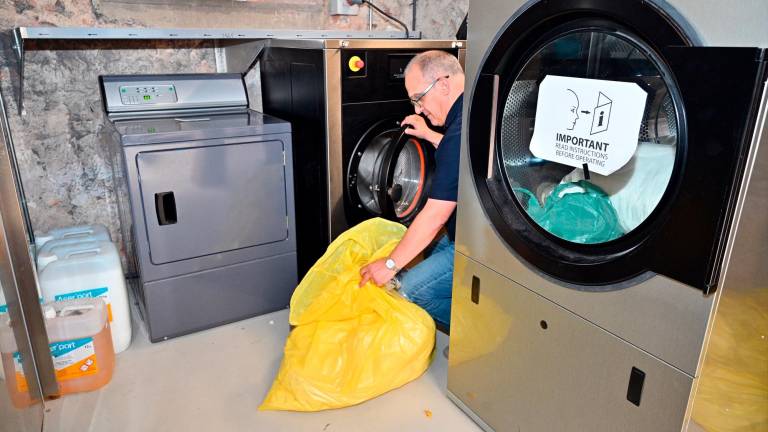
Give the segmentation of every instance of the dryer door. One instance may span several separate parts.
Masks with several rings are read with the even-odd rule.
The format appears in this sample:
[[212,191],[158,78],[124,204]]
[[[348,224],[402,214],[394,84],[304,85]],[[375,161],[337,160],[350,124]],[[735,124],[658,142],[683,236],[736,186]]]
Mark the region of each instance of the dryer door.
[[189,147],[139,153],[135,161],[140,178],[141,195],[151,262],[157,265],[286,240],[288,232],[284,147],[281,141],[273,140],[214,146]]
[[379,216],[406,224],[410,223],[425,203],[427,198],[431,175],[434,169],[434,150],[431,144],[409,136],[393,121],[384,121],[371,128],[358,143],[349,162],[347,183],[347,194],[352,205],[365,211],[372,216]]
[[756,110],[756,90],[765,68],[758,49],[695,48],[674,22],[648,2],[621,2],[594,0],[587,2],[541,2],[531,7],[505,28],[486,55],[473,89],[468,121],[469,156],[479,196],[490,219],[509,246],[532,265],[579,290],[614,290],[617,283],[650,271],[668,276],[709,293],[716,286],[735,199],[733,193],[743,175],[742,165]]

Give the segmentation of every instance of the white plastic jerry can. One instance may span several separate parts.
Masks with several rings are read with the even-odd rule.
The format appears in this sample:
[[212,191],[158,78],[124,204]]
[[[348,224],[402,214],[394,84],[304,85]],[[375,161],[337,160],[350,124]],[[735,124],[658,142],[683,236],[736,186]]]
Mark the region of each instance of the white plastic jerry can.
[[105,226],[100,224],[93,224],[91,225],[83,225],[54,229],[47,232],[41,233],[35,235],[35,246],[39,251],[47,242],[58,240],[68,240],[79,239],[80,241],[89,239],[100,240],[110,240],[109,232]]
[[40,235],[35,237],[35,242],[37,246],[37,271],[40,272],[49,263],[56,259],[56,255],[50,252],[53,248],[64,245],[71,245],[91,241],[112,241],[107,228],[102,225],[85,225],[74,227],[57,229]]
[[129,346],[131,339],[131,328],[129,304],[126,284],[116,246],[109,241],[90,241],[73,244],[55,246],[49,250],[53,259],[42,270],[39,275],[41,290],[45,302],[60,301],[81,298],[103,298],[107,307],[115,353],[120,353]]

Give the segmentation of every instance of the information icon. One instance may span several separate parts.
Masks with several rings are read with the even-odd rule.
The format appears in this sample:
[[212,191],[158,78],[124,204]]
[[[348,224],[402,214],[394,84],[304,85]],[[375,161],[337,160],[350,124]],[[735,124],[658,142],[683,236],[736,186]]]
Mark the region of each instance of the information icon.
[[599,92],[597,104],[593,111],[593,118],[590,136],[599,133],[604,132],[608,129],[612,105],[613,101],[603,93]]

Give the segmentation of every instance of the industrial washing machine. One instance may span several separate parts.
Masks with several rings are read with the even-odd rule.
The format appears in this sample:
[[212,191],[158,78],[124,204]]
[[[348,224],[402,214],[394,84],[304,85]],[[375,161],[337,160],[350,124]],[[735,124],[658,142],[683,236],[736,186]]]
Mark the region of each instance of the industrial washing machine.
[[296,246],[291,155],[291,125],[283,120],[249,110],[246,89],[241,74],[189,74],[185,75],[152,75],[104,76],[100,78],[105,111],[108,119],[101,133],[104,144],[110,151],[123,239],[129,274],[138,271],[139,282],[134,291],[151,340],[158,341],[287,307],[297,281]]
[[290,121],[293,126],[294,170],[296,174],[296,203],[299,274],[303,275],[324,252],[330,241],[350,227],[366,219],[377,216],[408,224],[425,203],[434,162],[432,145],[403,134],[398,121],[414,112],[404,86],[404,67],[419,52],[434,49],[446,50],[457,56],[463,65],[465,50],[463,41],[418,40],[271,40],[259,61],[264,112]]
[[765,346],[768,300],[768,224],[768,131],[766,127],[767,92],[768,2],[581,0],[519,1],[472,0],[470,4],[467,69],[467,99],[462,144],[448,385],[450,397],[488,431],[602,431],[761,430],[768,426],[768,351]]

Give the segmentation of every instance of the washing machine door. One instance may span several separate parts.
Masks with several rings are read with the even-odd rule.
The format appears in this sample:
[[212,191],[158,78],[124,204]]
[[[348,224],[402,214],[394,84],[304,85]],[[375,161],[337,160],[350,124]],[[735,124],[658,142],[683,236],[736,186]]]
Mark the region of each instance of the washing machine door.
[[618,283],[649,272],[667,276],[709,293],[716,287],[726,241],[756,109],[758,89],[766,74],[759,49],[697,47],[670,16],[647,1],[590,0],[535,3],[506,26],[486,53],[473,86],[467,123],[469,158],[478,194],[490,220],[509,247],[536,268],[578,290],[609,290],[628,285]]
[[426,202],[432,173],[434,169],[434,149],[431,144],[405,134],[404,130],[395,120],[387,120],[378,123],[370,128],[359,141],[349,161],[347,183],[347,195],[353,206],[366,212],[371,216],[377,216],[407,224],[412,221]]

